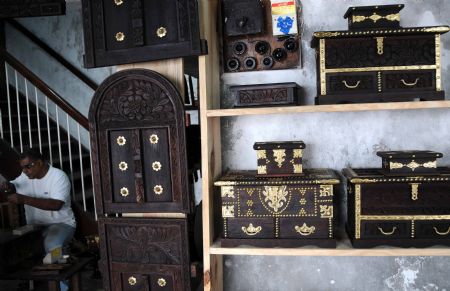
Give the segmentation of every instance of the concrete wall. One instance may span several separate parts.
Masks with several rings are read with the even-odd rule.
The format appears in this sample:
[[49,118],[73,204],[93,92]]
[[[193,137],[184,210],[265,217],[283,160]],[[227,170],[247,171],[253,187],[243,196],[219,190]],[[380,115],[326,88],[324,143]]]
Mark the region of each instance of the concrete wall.
[[[232,169],[256,169],[256,155],[252,147],[254,141],[303,140],[307,146],[304,155],[305,168],[325,167],[339,170],[345,167],[381,167],[381,160],[374,154],[380,150],[428,149],[444,153],[444,158],[439,160],[440,165],[450,166],[450,109],[445,109],[325,113],[313,113],[225,118],[222,123],[223,170]],[[225,256],[224,277],[225,290],[237,291],[344,290],[450,290],[450,258],[434,257],[390,258],[368,257],[271,257]],[[232,104],[227,87],[231,84],[252,84],[278,82],[296,82],[306,90],[305,102],[312,105],[316,92],[315,51],[309,47],[313,31],[347,30],[347,21],[342,17],[349,6],[403,3],[407,6],[401,11],[401,24],[405,27],[450,24],[450,0],[411,0],[402,2],[387,0],[303,0],[303,35],[302,39],[303,67],[291,70],[244,73],[227,73],[222,76],[223,85],[222,105]],[[442,86],[450,100],[450,33],[442,36]],[[341,213],[341,226],[345,219],[345,213]],[[341,202],[344,210],[345,196]]]

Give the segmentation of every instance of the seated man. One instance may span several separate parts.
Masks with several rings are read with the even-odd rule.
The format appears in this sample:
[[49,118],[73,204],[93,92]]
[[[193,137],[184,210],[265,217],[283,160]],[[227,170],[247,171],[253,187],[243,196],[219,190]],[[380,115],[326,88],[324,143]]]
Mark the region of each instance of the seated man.
[[30,149],[20,155],[20,165],[23,171],[21,175],[12,181],[1,184],[0,188],[4,193],[8,193],[6,199],[11,203],[20,204],[24,204],[26,220],[27,224],[31,224],[44,226],[43,232],[44,242],[44,248],[47,254],[56,248],[61,248],[70,241],[75,231],[76,224],[74,214],[71,207],[71,202],[70,193],[71,187],[70,182],[66,174],[62,171],[49,165],[43,157],[40,152],[34,149]]

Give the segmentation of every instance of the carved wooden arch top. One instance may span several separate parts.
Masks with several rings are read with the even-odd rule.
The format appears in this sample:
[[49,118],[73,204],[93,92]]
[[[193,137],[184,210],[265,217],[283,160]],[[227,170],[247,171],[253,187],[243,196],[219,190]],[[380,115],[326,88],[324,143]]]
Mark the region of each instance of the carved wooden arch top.
[[131,69],[119,72],[111,76],[105,80],[96,92],[92,101],[89,116],[90,120],[96,122],[99,127],[107,126],[111,129],[117,121],[117,127],[121,127],[122,122],[129,122],[143,124],[183,124],[183,108],[182,99],[179,93],[172,83],[163,76],[151,70],[139,69]]

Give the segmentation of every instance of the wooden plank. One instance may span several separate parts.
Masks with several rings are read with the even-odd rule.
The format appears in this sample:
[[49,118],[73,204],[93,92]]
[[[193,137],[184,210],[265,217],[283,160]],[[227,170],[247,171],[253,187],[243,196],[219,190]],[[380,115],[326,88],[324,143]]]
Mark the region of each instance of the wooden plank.
[[220,246],[220,242],[215,242],[210,249],[211,254],[222,255],[253,255],[276,256],[387,256],[385,257],[391,256],[395,257],[404,256],[450,256],[450,247],[446,247],[414,248],[405,248],[389,247],[385,246],[367,249],[356,249],[352,248],[349,240],[339,241],[336,249],[329,249],[310,246],[306,247],[292,248],[269,248],[245,247],[225,248]]
[[325,105],[292,106],[286,107],[273,107],[251,108],[222,109],[208,110],[207,115],[209,117],[223,117],[232,116],[255,115],[280,114],[299,113],[330,112],[341,112],[364,111],[393,110],[406,110],[421,109],[444,108],[450,108],[450,101],[432,101],[410,102],[400,102],[378,103],[345,104]]
[[153,61],[150,62],[136,63],[116,66],[118,72],[119,71],[130,69],[147,69],[155,71],[161,74],[173,83],[179,91],[181,96],[185,96],[184,79],[183,58],[175,58],[177,59],[172,59]]

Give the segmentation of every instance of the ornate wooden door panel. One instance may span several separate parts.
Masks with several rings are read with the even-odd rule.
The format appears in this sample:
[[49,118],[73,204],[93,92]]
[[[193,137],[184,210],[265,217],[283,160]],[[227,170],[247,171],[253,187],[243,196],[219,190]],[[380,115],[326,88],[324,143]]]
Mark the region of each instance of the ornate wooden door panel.
[[97,91],[92,102],[89,115],[92,144],[92,154],[94,169],[98,213],[190,212],[190,202],[187,183],[187,170],[183,105],[179,93],[169,81],[157,73],[148,70],[134,69],[119,72],[106,79]]

